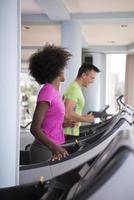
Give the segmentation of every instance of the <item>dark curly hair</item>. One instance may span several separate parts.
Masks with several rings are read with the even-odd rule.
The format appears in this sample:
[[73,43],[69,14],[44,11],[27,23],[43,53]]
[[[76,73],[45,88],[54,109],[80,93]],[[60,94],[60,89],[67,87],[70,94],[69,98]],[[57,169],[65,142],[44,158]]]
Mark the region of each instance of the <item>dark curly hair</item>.
[[47,82],[50,83],[58,76],[60,71],[64,69],[71,55],[69,52],[64,49],[64,48],[52,45],[45,45],[42,50],[37,50],[39,51],[33,54],[32,55],[29,60],[29,68],[30,74],[39,84],[43,84]]

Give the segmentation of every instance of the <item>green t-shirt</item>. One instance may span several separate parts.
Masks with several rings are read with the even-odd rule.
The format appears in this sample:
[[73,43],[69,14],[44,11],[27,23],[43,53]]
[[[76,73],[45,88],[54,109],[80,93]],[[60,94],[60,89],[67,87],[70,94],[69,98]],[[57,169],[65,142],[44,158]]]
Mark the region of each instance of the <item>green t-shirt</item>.
[[[82,113],[83,108],[85,103],[85,100],[83,95],[82,90],[79,84],[75,81],[73,81],[67,88],[64,93],[64,99],[70,99],[76,102],[75,112],[81,115]],[[65,128],[64,131],[66,135],[70,135],[79,136],[79,128],[81,124],[82,123],[78,123],[78,125],[73,128]]]

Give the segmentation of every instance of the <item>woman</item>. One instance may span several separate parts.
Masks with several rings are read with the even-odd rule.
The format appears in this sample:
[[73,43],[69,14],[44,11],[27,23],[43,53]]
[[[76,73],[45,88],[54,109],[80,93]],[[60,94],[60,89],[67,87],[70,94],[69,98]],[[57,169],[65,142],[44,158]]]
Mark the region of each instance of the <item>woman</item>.
[[64,118],[65,110],[63,101],[59,92],[60,82],[64,81],[64,69],[71,55],[68,51],[60,47],[57,47],[53,45],[47,45],[42,49],[32,55],[29,61],[29,70],[31,75],[39,84],[43,85],[40,90],[37,98],[37,102],[31,126],[31,133],[35,136],[35,140],[31,146],[30,151],[31,163],[42,162],[40,161],[47,160],[51,158],[53,159],[51,160],[60,159],[69,155],[65,148],[61,148],[63,147],[59,146],[65,142],[64,132],[63,127],[70,126],[70,127],[74,126],[74,122],[70,122],[66,124],[64,122]]

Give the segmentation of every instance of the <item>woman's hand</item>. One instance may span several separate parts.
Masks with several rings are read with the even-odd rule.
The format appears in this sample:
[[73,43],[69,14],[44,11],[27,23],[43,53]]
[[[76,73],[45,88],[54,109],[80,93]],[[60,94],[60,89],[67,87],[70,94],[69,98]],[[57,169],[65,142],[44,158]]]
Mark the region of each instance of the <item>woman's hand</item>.
[[51,148],[52,154],[53,154],[50,160],[54,161],[55,160],[61,160],[59,159],[64,158],[69,155],[66,149],[54,144],[53,144]]

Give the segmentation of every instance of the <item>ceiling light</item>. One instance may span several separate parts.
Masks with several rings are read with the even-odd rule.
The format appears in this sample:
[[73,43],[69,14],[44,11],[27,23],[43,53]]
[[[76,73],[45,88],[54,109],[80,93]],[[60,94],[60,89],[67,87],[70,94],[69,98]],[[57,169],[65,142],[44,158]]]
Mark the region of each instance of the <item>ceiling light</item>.
[[24,30],[28,30],[32,28],[29,26],[23,26],[23,27]]
[[112,40],[110,41],[108,41],[106,42],[112,44],[116,42]]
[[127,24],[122,24],[121,26],[122,28],[126,28],[127,26]]

